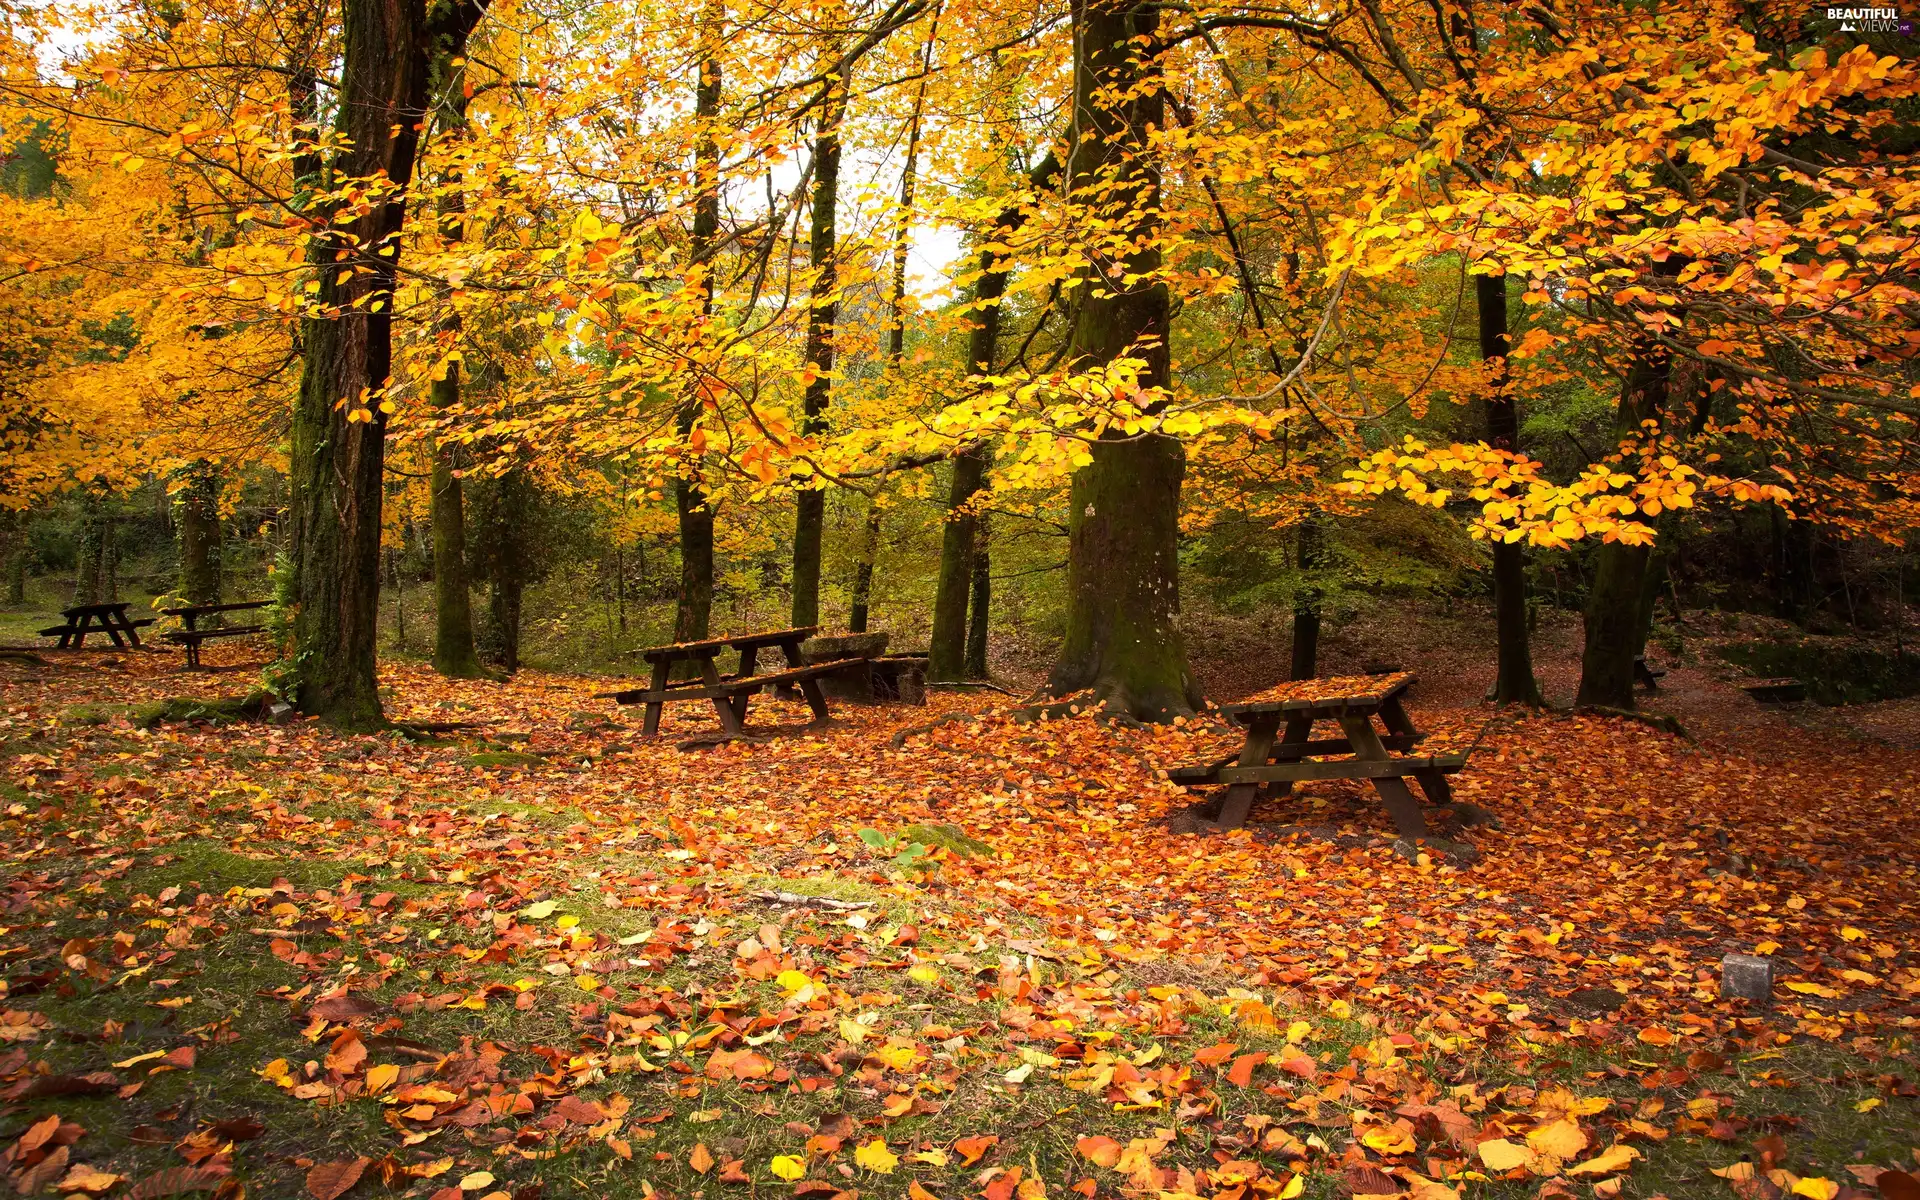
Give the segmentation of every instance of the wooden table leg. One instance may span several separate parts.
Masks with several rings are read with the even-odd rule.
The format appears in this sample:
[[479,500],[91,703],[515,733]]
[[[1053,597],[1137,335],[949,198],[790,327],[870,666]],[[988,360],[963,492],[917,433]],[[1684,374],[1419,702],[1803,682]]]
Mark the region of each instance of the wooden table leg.
[[[1268,761],[1275,742],[1279,723],[1278,715],[1260,714],[1251,719],[1237,766],[1264,766]],[[1221,803],[1217,824],[1224,828],[1237,828],[1244,824],[1260,785],[1256,783],[1237,783],[1229,786]]]
[[[664,706],[664,701],[650,701],[644,707],[643,736],[657,736]],[[650,690],[657,693],[665,690],[670,676],[671,665],[663,660],[653,664],[650,683]]]
[[[1424,838],[1429,834],[1418,802],[1402,777],[1391,776],[1372,779],[1373,784],[1400,833],[1407,838]],[[1351,713],[1340,716],[1339,722],[1353,749],[1355,758],[1364,761],[1380,761],[1391,757],[1371,723],[1370,716],[1364,713]]]
[[[723,731],[731,735],[740,734],[744,728],[744,705],[736,712],[735,699],[745,699],[746,692],[736,696],[716,696],[711,699]],[[710,687],[718,687],[722,684],[714,656],[705,656],[700,659],[700,666],[703,682]]]
[[[1419,737],[1419,732],[1404,707],[1399,696],[1395,694],[1383,704],[1381,711],[1382,720],[1389,732],[1415,738]],[[1438,805],[1452,803],[1454,798],[1451,789],[1450,783],[1443,772],[1436,770],[1415,771],[1415,776],[1430,802]]]

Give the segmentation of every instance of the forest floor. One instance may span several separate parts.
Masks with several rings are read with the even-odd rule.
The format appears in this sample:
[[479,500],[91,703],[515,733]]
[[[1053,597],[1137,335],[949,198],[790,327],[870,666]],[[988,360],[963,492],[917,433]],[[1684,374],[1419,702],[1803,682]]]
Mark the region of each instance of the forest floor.
[[[1653,704],[1684,722],[1689,738],[1630,721],[1549,712],[1488,718],[1484,646],[1403,628],[1329,647],[1330,659],[1386,654],[1423,675],[1410,706],[1437,741],[1480,742],[1456,789],[1501,822],[1467,831],[1475,862],[1402,858],[1378,802],[1353,783],[1312,784],[1229,836],[1180,833],[1191,796],[1157,776],[1237,741],[1213,721],[1126,730],[1081,717],[1021,724],[1003,696],[936,694],[927,708],[841,706],[831,729],[805,731],[803,707],[756,701],[771,740],[680,751],[711,716],[676,705],[664,738],[641,739],[636,715],[589,697],[605,680],[527,671],[509,684],[447,682],[409,664],[382,673],[396,721],[469,723],[443,736],[341,736],[308,726],[149,719],[152,701],[245,691],[247,646],[208,647],[227,672],[187,675],[169,654],[87,652],[0,663],[0,1151],[0,1167],[21,1194],[500,1197],[793,1195],[818,1197],[1306,1196],[1913,1197],[1919,1194],[1920,856],[1914,702],[1793,713],[1759,709],[1707,667],[1677,664]],[[1259,631],[1223,629],[1196,651],[1218,697],[1263,686]],[[1718,963],[1726,952],[1770,954],[1780,981],[1770,1007],[1721,998]],[[1542,630],[1542,678],[1563,694],[1572,668],[1564,629]]]

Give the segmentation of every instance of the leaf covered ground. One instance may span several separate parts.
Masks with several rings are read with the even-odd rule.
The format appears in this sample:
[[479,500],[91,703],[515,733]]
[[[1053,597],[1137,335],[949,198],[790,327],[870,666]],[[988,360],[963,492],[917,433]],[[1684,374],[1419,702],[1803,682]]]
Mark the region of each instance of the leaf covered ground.
[[[929,708],[842,706],[831,730],[803,732],[804,707],[756,702],[772,740],[679,750],[711,718],[679,705],[657,741],[592,694],[606,681],[527,672],[510,684],[452,683],[406,665],[383,672],[395,720],[459,729],[349,737],[295,724],[222,723],[181,704],[147,728],[159,698],[232,694],[246,675],[185,676],[157,657],[84,654],[5,677],[0,1166],[20,1194],[490,1197],[779,1195],[1020,1199],[1117,1196],[1913,1196],[1920,1149],[1913,1042],[1920,1015],[1913,796],[1920,755],[1762,720],[1695,743],[1637,722],[1551,714],[1503,718],[1414,696],[1414,715],[1441,740],[1478,748],[1456,791],[1499,821],[1466,831],[1478,861],[1402,857],[1370,792],[1331,782],[1261,806],[1250,829],[1223,836],[1183,832],[1191,796],[1158,776],[1236,743],[1218,723],[1128,730],[1086,719],[1014,720],[1001,697],[935,695]],[[1719,997],[1719,959],[1728,951],[1771,955],[1780,980],[1771,1008]]]

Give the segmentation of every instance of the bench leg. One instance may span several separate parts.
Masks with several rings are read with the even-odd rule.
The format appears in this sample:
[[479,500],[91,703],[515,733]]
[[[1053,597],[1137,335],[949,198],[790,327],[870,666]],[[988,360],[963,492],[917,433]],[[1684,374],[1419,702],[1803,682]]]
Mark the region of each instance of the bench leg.
[[[1390,733],[1418,739],[1419,733],[1398,694],[1386,700],[1381,709],[1381,720]],[[1443,772],[1436,770],[1415,771],[1415,777],[1430,802],[1439,805],[1450,804],[1454,799],[1449,782]]]
[[817,678],[808,678],[800,681],[799,686],[806,701],[812,711],[814,718],[814,724],[824,725],[831,720],[830,710]]
[[[1264,766],[1272,752],[1278,729],[1278,717],[1263,716],[1255,718],[1249,726],[1244,745],[1236,764],[1242,766]],[[1255,783],[1237,783],[1229,786],[1221,803],[1217,824],[1223,828],[1238,828],[1244,824],[1260,786]]]
[[[1372,779],[1373,784],[1401,836],[1409,838],[1425,838],[1429,834],[1419,803],[1402,777],[1393,776]],[[1373,726],[1369,717],[1363,714],[1349,714],[1338,719],[1355,751],[1355,758],[1363,761],[1384,760],[1390,757]]]
[[[737,735],[744,731],[744,711],[737,711],[734,704],[735,697],[722,695],[711,698],[711,702],[723,730],[730,735]],[[700,665],[702,680],[708,687],[718,687],[722,682],[713,656],[701,658]]]

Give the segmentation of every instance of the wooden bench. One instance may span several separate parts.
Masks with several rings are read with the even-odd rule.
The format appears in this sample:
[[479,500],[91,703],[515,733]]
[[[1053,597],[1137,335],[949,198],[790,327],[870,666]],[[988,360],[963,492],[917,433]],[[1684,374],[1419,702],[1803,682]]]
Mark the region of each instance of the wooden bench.
[[[1169,778],[1186,786],[1227,785],[1216,820],[1220,828],[1235,828],[1244,823],[1261,788],[1271,786],[1285,796],[1295,783],[1336,779],[1370,780],[1400,833],[1413,839],[1429,834],[1419,804],[1404,781],[1414,779],[1432,804],[1449,804],[1454,799],[1447,776],[1463,770],[1473,750],[1421,756],[1407,754],[1426,739],[1407,714],[1401,695],[1416,680],[1411,672],[1387,675],[1287,682],[1243,702],[1222,706],[1221,713],[1247,729],[1243,748],[1214,762],[1170,770]],[[1313,726],[1323,720],[1339,724],[1344,737],[1312,739]],[[1376,717],[1386,732],[1373,728]]]
[[131,602],[109,602],[73,606],[62,611],[63,624],[39,630],[40,637],[58,637],[57,649],[82,648],[88,633],[106,633],[117,647],[141,647],[138,629],[154,624],[154,618],[129,619],[126,614]]
[[199,617],[229,612],[259,609],[271,606],[271,599],[185,606],[161,609],[164,614],[179,618],[183,623],[183,629],[169,631],[162,635],[163,639],[184,646],[188,669],[200,669],[200,646],[206,640],[253,635],[267,631],[267,625],[257,625],[200,629],[197,624]]
[[1807,685],[1803,680],[1781,677],[1740,681],[1737,685],[1758,703],[1765,705],[1800,703],[1806,699]]
[[[799,646],[817,632],[817,627],[794,628],[647,648],[637,653],[653,666],[649,686],[596,694],[596,698],[611,698],[623,705],[644,704],[643,734],[657,735],[665,703],[710,700],[723,729],[729,736],[743,733],[750,697],[768,685],[798,687],[819,724],[831,719],[827,702],[818,682],[820,676],[867,666],[868,657],[852,657],[811,665],[805,663]],[[787,668],[768,674],[756,674],[758,652],[770,648],[781,649]],[[732,675],[721,676],[715,660],[728,647],[740,651],[739,667]],[[678,663],[696,663],[700,678],[673,682],[669,675]]]

